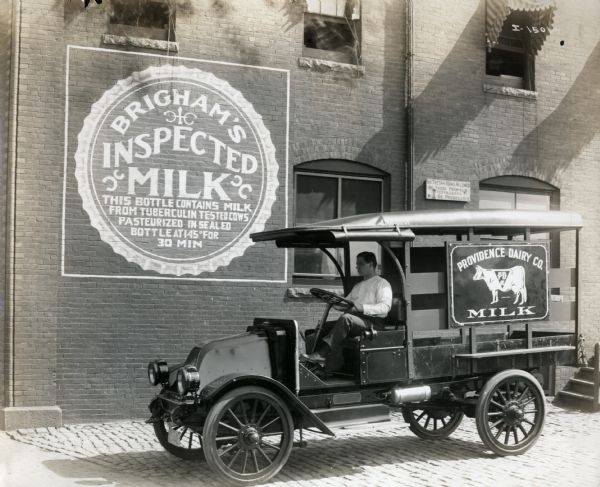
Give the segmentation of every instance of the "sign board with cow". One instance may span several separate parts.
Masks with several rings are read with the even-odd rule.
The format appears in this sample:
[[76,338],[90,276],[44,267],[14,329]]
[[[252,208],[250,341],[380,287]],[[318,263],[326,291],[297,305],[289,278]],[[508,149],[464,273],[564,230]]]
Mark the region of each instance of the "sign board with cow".
[[505,241],[501,243],[482,244],[478,243],[449,243],[447,247],[449,268],[449,321],[452,326],[462,326],[545,319],[548,315],[548,242],[518,243]]

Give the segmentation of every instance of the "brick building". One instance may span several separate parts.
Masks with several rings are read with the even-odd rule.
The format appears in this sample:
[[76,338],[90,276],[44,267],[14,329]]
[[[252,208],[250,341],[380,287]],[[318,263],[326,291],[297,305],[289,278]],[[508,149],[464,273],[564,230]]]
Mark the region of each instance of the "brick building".
[[[600,231],[598,179],[600,83],[600,5],[594,0],[427,0],[411,1],[193,0],[141,2],[133,14],[131,4],[115,0],[85,7],[79,0],[24,2],[20,0],[0,0],[0,62],[2,74],[0,144],[2,206],[2,292],[4,308],[0,392],[4,428],[143,416],[153,390],[147,384],[145,363],[159,356],[178,362],[193,344],[244,330],[252,316],[286,314],[306,326],[315,322],[322,306],[306,296],[312,282],[326,282],[330,271],[316,255],[277,251],[266,245],[251,245],[247,235],[252,231],[365,212],[401,209],[507,207],[575,210],[583,214],[581,314],[582,329],[589,345],[600,339],[597,299],[600,267],[595,250]],[[433,180],[456,182],[471,194],[460,201],[441,200],[426,191]],[[553,259],[573,261],[570,242],[562,241]]]

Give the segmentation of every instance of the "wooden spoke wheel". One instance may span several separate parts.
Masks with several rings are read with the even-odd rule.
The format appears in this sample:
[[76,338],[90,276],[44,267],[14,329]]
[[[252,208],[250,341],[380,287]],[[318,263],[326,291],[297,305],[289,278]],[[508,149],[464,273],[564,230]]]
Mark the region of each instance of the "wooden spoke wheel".
[[436,407],[414,407],[408,406],[402,409],[403,418],[409,425],[409,429],[417,436],[424,439],[440,439],[445,438],[454,432],[461,422],[464,414],[460,409],[452,408]]
[[227,482],[240,485],[264,482],[276,475],[288,459],[293,443],[293,421],[287,405],[274,393],[261,387],[247,386],[231,391],[218,400],[208,413],[203,432],[203,443],[206,460],[211,469]]
[[[201,434],[186,426],[176,425],[173,423],[162,420],[153,423],[155,434],[160,444],[170,453],[184,460],[203,460],[204,456],[202,450],[202,441]],[[172,442],[168,440],[171,435],[172,440],[178,440]]]
[[506,370],[490,378],[480,393],[476,409],[476,423],[479,435],[486,446],[497,454],[503,456],[521,454],[530,448],[535,442],[542,431],[545,415],[545,399],[543,391],[539,383],[531,374],[520,370]]

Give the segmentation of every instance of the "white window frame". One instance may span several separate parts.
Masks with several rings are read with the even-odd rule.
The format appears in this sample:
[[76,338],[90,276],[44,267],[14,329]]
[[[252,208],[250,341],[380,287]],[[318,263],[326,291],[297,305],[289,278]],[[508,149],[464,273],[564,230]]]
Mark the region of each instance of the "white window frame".
[[[306,0],[306,13],[311,13],[325,16],[336,17],[343,17],[348,0]],[[356,20],[360,19],[360,3],[359,0],[356,4],[351,16],[351,20]],[[335,11],[327,10],[323,12],[323,4],[333,5],[335,2]]]

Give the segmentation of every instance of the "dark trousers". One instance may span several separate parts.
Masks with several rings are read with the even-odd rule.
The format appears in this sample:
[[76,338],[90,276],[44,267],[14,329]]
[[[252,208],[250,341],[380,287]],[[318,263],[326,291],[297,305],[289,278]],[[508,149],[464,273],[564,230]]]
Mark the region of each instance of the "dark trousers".
[[343,361],[340,344],[346,338],[360,336],[363,332],[372,328],[376,330],[380,330],[384,329],[383,318],[345,313],[334,321],[327,321],[324,325],[320,335],[319,343],[317,347],[317,351],[326,358],[325,368],[332,371],[341,368]]

